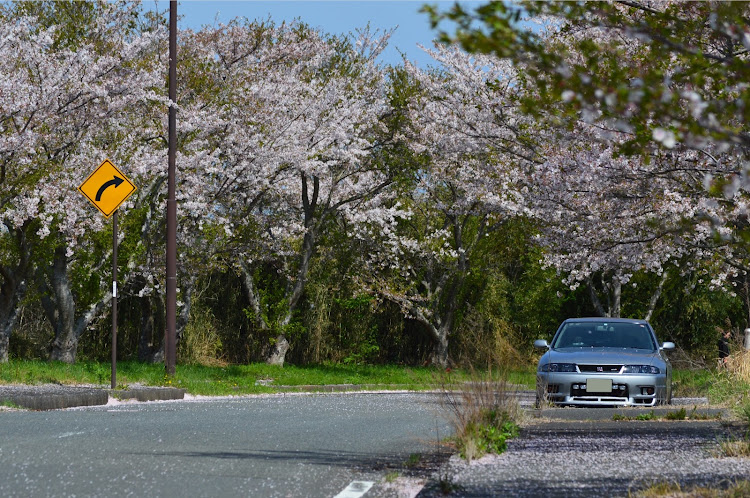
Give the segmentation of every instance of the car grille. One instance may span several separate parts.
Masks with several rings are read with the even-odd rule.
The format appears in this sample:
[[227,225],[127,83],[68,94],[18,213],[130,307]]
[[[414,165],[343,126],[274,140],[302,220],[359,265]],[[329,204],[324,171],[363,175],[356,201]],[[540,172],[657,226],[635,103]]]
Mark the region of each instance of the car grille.
[[586,391],[586,385],[584,384],[579,385],[575,384],[577,388],[571,387],[571,397],[581,397],[581,400],[593,396],[597,397],[606,396],[618,398],[629,398],[629,390],[627,385],[623,384],[614,384],[611,392],[591,393]]
[[578,368],[580,372],[585,373],[590,373],[588,372],[597,373],[620,373],[623,365],[586,365],[578,364]]

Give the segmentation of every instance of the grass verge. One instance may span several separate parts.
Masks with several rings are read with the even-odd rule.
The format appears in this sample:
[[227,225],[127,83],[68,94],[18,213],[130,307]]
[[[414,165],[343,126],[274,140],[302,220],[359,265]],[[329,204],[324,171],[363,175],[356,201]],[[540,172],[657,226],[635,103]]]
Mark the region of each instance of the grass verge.
[[674,369],[672,382],[673,392],[673,397],[688,398],[708,397],[711,386],[715,380],[716,374],[714,371],[707,370]]
[[[169,386],[182,388],[195,395],[231,395],[279,392],[282,387],[306,389],[316,386],[339,385],[356,385],[368,388],[390,390],[418,390],[435,389],[435,369],[418,367],[357,365],[273,366],[262,363],[258,364],[222,366],[178,365],[176,375],[172,377],[165,376],[163,365],[124,361],[117,364],[117,381],[123,388],[135,384],[154,386]],[[13,360],[0,365],[0,384],[43,384],[50,383],[70,385],[90,384],[109,386],[111,369],[109,363],[81,361],[74,364],[40,361]],[[450,374],[457,380],[466,380],[470,377],[463,371],[455,371]]]

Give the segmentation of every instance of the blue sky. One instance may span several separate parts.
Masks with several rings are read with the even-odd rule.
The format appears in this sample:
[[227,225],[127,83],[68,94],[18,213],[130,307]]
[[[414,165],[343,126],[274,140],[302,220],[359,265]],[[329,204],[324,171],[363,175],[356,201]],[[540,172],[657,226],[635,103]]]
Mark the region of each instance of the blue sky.
[[[178,3],[178,14],[181,18],[180,26],[198,29],[204,25],[213,25],[216,21],[224,23],[237,17],[246,17],[250,19],[266,19],[269,15],[274,22],[291,21],[297,18],[328,33],[349,33],[370,23],[371,28],[383,30],[397,28],[390,40],[389,47],[381,57],[382,62],[396,64],[401,62],[399,51],[406,53],[408,58],[423,67],[432,64],[430,59],[417,45],[431,46],[435,33],[430,29],[428,16],[417,11],[426,3],[437,4],[445,11],[453,5],[453,1],[371,0],[288,0],[267,1],[245,0],[183,0]],[[460,1],[465,7],[472,8],[487,2],[481,1]],[[159,10],[168,9],[169,2],[160,0],[157,4]],[[154,0],[143,0],[143,7],[148,9],[154,6]]]

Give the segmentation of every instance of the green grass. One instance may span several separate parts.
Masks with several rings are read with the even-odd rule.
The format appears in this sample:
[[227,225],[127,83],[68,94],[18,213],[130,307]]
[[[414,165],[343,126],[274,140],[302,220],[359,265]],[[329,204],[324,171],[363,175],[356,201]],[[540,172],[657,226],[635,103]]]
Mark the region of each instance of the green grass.
[[709,415],[697,412],[697,407],[694,406],[692,411],[688,412],[685,407],[675,410],[671,410],[661,415],[657,415],[654,410],[634,416],[628,416],[621,414],[614,414],[612,418],[615,421],[639,421],[662,420],[672,421],[695,420],[717,420],[721,419],[721,414]]
[[640,414],[636,416],[628,416],[620,414],[614,414],[612,418],[615,421],[647,421],[656,420],[657,417],[652,409],[650,412]]
[[[170,386],[184,388],[191,394],[202,395],[218,395],[264,393],[277,391],[279,386],[321,386],[335,384],[352,384],[385,389],[402,389],[419,390],[435,388],[437,371],[431,368],[419,368],[391,366],[327,365],[277,367],[261,363],[257,364],[223,366],[178,365],[174,377],[166,377],[164,371],[164,366],[124,361],[117,364],[117,385],[142,384],[152,386]],[[71,385],[84,384],[110,385],[111,364],[83,361],[70,364],[54,362],[12,360],[8,363],[0,364],[0,384],[35,384],[54,383]],[[459,381],[466,378],[466,373],[453,371],[450,375]]]
[[709,396],[710,389],[716,378],[716,372],[708,370],[699,370],[673,369],[673,397],[705,397]]
[[512,385],[519,386],[523,389],[530,390],[536,390],[536,365],[533,365],[526,368],[509,371],[504,374],[508,383]]
[[[474,375],[461,370],[453,370],[447,374],[432,368],[395,366],[349,365],[341,364],[275,367],[263,363],[223,366],[178,365],[176,376],[168,379],[164,374],[164,365],[122,361],[117,364],[117,385],[140,384],[158,386],[177,386],[187,389],[191,394],[213,395],[240,394],[274,392],[277,386],[320,386],[334,384],[348,384],[380,386],[385,389],[431,389],[446,383],[459,383],[470,379]],[[39,384],[48,383],[71,384],[110,384],[110,363],[83,361],[72,364],[42,361],[12,360],[8,363],[0,364],[0,384]],[[712,400],[730,398],[736,387],[714,371],[673,370],[674,397],[696,397],[711,396]],[[496,380],[502,377],[512,386],[528,390],[535,390],[536,372],[534,366],[501,372],[493,371],[491,377]],[[271,380],[270,385],[256,385],[257,381]]]

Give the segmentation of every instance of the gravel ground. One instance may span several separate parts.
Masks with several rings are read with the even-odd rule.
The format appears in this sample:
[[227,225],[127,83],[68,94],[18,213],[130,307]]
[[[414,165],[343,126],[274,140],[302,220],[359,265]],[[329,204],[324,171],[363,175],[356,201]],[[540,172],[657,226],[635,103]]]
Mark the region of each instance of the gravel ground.
[[448,488],[453,496],[472,497],[502,496],[515,497],[575,496],[624,496],[657,482],[679,483],[682,489],[695,485],[725,487],[735,481],[750,478],[750,459],[722,458],[715,457],[719,440],[737,436],[738,428],[715,421],[586,421],[582,422],[541,420],[533,422],[522,429],[521,436],[509,442],[508,452],[467,463],[455,456],[434,475],[419,497],[443,496]]

